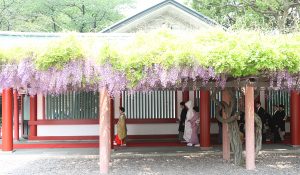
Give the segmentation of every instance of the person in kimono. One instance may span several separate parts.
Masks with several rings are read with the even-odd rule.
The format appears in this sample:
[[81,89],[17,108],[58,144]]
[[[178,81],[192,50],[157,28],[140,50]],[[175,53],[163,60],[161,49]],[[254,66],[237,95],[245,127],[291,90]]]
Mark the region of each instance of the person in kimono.
[[117,134],[116,136],[114,145],[126,146],[126,141],[127,131],[126,122],[125,109],[122,107],[118,108],[120,109],[120,114],[121,114],[118,121],[117,126]]
[[191,138],[188,144],[187,145],[187,146],[191,146],[200,147],[198,135],[199,124],[200,120],[199,115],[199,107],[194,107],[193,110],[193,116],[189,121],[191,124],[192,131]]
[[192,128],[190,120],[193,118],[193,106],[192,101],[189,101],[185,103],[186,108],[188,109],[185,122],[184,134],[183,138],[184,138],[186,142],[189,142],[191,138],[192,132]]

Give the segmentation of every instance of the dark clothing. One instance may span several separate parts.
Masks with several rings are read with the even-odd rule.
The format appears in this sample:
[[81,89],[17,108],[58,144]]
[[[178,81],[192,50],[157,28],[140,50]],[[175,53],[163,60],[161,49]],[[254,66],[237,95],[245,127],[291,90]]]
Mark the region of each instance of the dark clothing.
[[180,119],[179,127],[178,131],[180,132],[184,132],[185,124],[186,117],[188,109],[185,107],[184,107],[181,112]]
[[278,111],[275,111],[272,117],[271,122],[271,128],[274,135],[274,143],[280,142],[281,141],[278,129],[279,129],[279,127],[278,123],[280,119],[280,111],[276,110]]
[[257,115],[259,116],[262,122],[262,124],[265,124],[266,122],[266,114],[265,110],[261,107],[257,110],[256,111]]
[[[222,123],[219,121],[217,121],[218,123],[219,132],[218,139],[219,144],[222,144]],[[222,110],[220,110],[219,113],[220,117],[222,117]]]
[[244,135],[245,133],[245,113],[244,112],[240,112],[240,120],[238,120],[238,122],[240,133],[241,131]]
[[278,121],[278,125],[281,130],[281,131],[285,131],[285,120],[284,119],[286,115],[285,112],[285,110],[281,110],[283,111],[279,111],[279,115],[278,119],[279,117]]

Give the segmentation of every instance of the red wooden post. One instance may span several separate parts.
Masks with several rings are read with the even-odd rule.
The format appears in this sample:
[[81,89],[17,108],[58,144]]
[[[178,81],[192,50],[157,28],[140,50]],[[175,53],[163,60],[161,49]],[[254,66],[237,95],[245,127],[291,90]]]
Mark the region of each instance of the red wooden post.
[[300,97],[298,92],[294,91],[292,91],[291,94],[290,106],[291,118],[290,124],[291,128],[291,145],[296,146],[300,146],[300,108]]
[[[37,119],[37,95],[33,95],[35,96],[30,96],[30,122],[38,120]],[[30,128],[29,139],[33,137],[37,136],[37,125],[30,125]]]
[[8,89],[3,89],[2,94],[2,136],[2,151],[12,151],[13,149],[13,89],[11,88],[6,88]]
[[[222,141],[223,155],[223,159],[229,161],[230,161],[230,144],[228,130],[228,125],[227,123],[223,123],[222,126]],[[231,98],[227,91],[223,90],[225,91],[222,91],[222,100],[227,103],[229,104],[231,100]],[[223,118],[227,118],[229,116],[226,116],[224,110],[223,112]]]
[[100,136],[99,141],[100,141],[99,145],[100,152],[99,150],[100,156],[100,174],[108,174],[109,169],[109,165],[111,150],[111,133],[110,126],[111,128],[110,121],[110,109],[109,111],[110,105],[110,98],[106,88],[102,88],[100,91],[100,101],[99,105],[100,113],[99,119],[100,125],[99,134]]
[[210,147],[210,92],[206,90],[201,90],[200,93],[200,142],[201,148],[206,148]]
[[14,139],[18,141],[19,139],[19,113],[18,98],[18,94],[17,90],[14,90],[14,116],[13,114],[14,118]]
[[21,115],[21,120],[19,121],[21,126],[21,137],[23,137],[24,130],[23,125],[23,116],[24,118],[23,113],[23,102],[24,96],[22,93],[21,98],[21,102],[19,103],[21,103],[20,107]]
[[111,122],[110,120],[111,128],[111,149],[114,149],[114,145],[113,143],[115,135],[114,132],[114,125],[115,127],[114,122],[114,117],[115,119],[114,112],[114,100],[115,99],[111,98],[110,103],[110,116]]
[[255,148],[254,121],[254,87],[250,85],[246,85],[245,96],[245,127],[246,133],[245,131],[246,141],[246,169],[249,170],[254,170],[255,168]]
[[182,100],[183,102],[187,102],[189,99],[189,91],[188,90],[184,90],[183,92],[182,90]]

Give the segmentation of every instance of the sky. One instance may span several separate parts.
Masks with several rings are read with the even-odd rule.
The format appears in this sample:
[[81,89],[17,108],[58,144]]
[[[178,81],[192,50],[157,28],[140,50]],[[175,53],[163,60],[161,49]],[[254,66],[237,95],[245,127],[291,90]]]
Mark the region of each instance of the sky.
[[[131,16],[137,13],[154,5],[158,3],[164,1],[162,0],[134,0],[137,2],[130,6],[132,7],[128,8],[127,8],[123,10],[122,9],[122,13],[126,16]],[[177,0],[177,1],[182,3],[185,1],[183,0]]]

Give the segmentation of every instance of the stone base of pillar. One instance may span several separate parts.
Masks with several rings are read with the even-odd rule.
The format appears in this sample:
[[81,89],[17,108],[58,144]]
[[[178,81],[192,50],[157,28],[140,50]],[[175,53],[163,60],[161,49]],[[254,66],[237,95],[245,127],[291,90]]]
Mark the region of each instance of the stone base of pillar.
[[9,151],[4,151],[0,150],[0,155],[9,155],[15,152],[15,150]]

